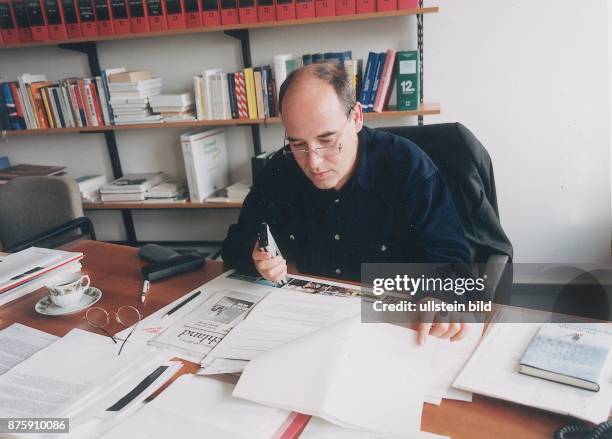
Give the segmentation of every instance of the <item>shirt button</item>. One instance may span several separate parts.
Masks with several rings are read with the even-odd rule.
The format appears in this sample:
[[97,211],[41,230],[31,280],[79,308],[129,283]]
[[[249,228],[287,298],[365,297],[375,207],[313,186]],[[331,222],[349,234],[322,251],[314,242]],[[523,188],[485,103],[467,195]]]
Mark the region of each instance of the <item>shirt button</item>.
[[335,240],[338,241],[340,240],[340,236],[339,234],[335,234],[334,237]]
[[292,234],[289,235],[290,240],[295,240],[295,236]]
[[339,203],[340,201],[340,199],[338,198],[334,200],[334,203]]
[[338,267],[335,271],[336,274],[341,274],[341,269],[339,268]]
[[383,244],[380,249],[381,249],[382,252],[385,252],[387,248],[386,245]]

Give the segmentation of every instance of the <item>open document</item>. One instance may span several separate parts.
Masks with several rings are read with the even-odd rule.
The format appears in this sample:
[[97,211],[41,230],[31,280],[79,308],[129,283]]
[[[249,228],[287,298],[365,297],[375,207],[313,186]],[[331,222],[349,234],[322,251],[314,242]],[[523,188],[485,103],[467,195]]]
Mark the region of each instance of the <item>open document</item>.
[[210,350],[218,344],[239,321],[243,319],[247,314],[264,295],[258,294],[251,294],[242,292],[226,290],[220,290],[209,295],[208,299],[189,314],[166,329],[158,336],[149,343],[152,345],[170,349],[178,353],[182,358],[199,363]]
[[161,439],[174,438],[189,439],[212,438],[235,439],[264,439],[271,438],[285,422],[290,413],[286,411],[257,404],[232,397],[231,393],[234,385],[206,377],[197,377],[193,375],[182,375],[150,403],[124,422],[104,435],[102,439],[117,439],[132,438]]
[[362,324],[359,317],[352,317],[285,344],[258,356],[249,362],[234,391],[235,396],[270,406],[316,416],[343,427],[399,435],[419,433],[423,403],[427,389],[432,356],[435,343],[429,343],[421,347],[417,346],[415,334],[412,330],[388,324]]
[[15,366],[58,339],[58,337],[18,323],[16,323],[0,331],[0,376]]
[[[612,362],[608,361],[607,368],[603,371],[601,391],[594,392],[561,384],[530,376],[519,374],[518,370],[520,359],[542,323],[500,323],[491,324],[477,349],[455,381],[453,386],[465,390],[575,417],[595,423],[607,421],[612,404]],[[606,326],[610,331],[610,324],[600,324]]]
[[112,342],[110,338],[74,328],[65,336],[57,340],[0,376],[0,386],[3,390],[0,400],[0,417],[74,417],[107,396],[119,384],[132,373],[136,384],[141,376],[151,374],[148,366],[165,364],[170,358],[171,354],[145,346],[126,344],[120,356],[118,354],[119,345]]

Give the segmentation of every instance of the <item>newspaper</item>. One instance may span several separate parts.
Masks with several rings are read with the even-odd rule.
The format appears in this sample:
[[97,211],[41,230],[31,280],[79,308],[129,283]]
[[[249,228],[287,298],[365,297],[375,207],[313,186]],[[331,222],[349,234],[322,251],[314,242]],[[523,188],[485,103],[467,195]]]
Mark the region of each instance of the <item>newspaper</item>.
[[185,317],[167,328],[155,338],[148,343],[152,345],[176,351],[181,358],[199,363],[229,332],[237,323],[244,319],[246,315],[262,297],[262,295],[228,290],[219,290],[211,295],[207,300]]

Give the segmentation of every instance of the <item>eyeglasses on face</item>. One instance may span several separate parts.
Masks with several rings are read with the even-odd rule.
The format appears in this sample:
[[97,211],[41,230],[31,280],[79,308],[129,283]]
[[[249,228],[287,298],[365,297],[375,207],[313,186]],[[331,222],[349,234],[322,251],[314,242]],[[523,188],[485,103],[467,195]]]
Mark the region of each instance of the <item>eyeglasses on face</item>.
[[338,137],[334,144],[326,146],[316,145],[312,148],[298,146],[294,146],[290,143],[287,143],[287,132],[285,132],[283,143],[283,154],[286,156],[301,159],[307,157],[310,152],[312,152],[318,156],[323,157],[328,157],[338,155],[342,150],[343,146],[340,140],[345,129],[349,121],[354,108],[353,106],[349,111],[345,122],[342,128],[338,132]]

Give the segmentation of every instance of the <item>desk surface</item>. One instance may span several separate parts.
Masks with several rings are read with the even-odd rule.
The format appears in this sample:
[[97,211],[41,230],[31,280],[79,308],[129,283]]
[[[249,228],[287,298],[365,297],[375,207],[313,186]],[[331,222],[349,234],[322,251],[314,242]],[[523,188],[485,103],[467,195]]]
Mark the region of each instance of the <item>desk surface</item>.
[[[85,256],[83,260],[84,271],[90,275],[92,284],[102,290],[103,296],[97,305],[111,311],[123,305],[134,305],[146,316],[198,286],[223,273],[223,264],[215,261],[208,262],[204,269],[152,283],[145,306],[140,303],[139,295],[142,284],[140,269],[143,264],[137,255],[137,249],[123,246],[91,241],[82,241],[68,250],[84,252]],[[425,404],[422,421],[423,430],[450,436],[454,439],[503,438],[551,438],[555,429],[569,422],[569,418],[474,394],[474,399],[472,403],[444,400],[440,407]],[[33,305],[46,294],[41,290],[0,308],[0,329],[17,322],[60,336],[76,327],[86,330],[93,330],[84,319],[85,310],[70,316],[48,317],[37,315]],[[198,369],[198,365],[186,362],[180,373],[193,373]],[[118,323],[108,329],[114,333],[123,329]]]

